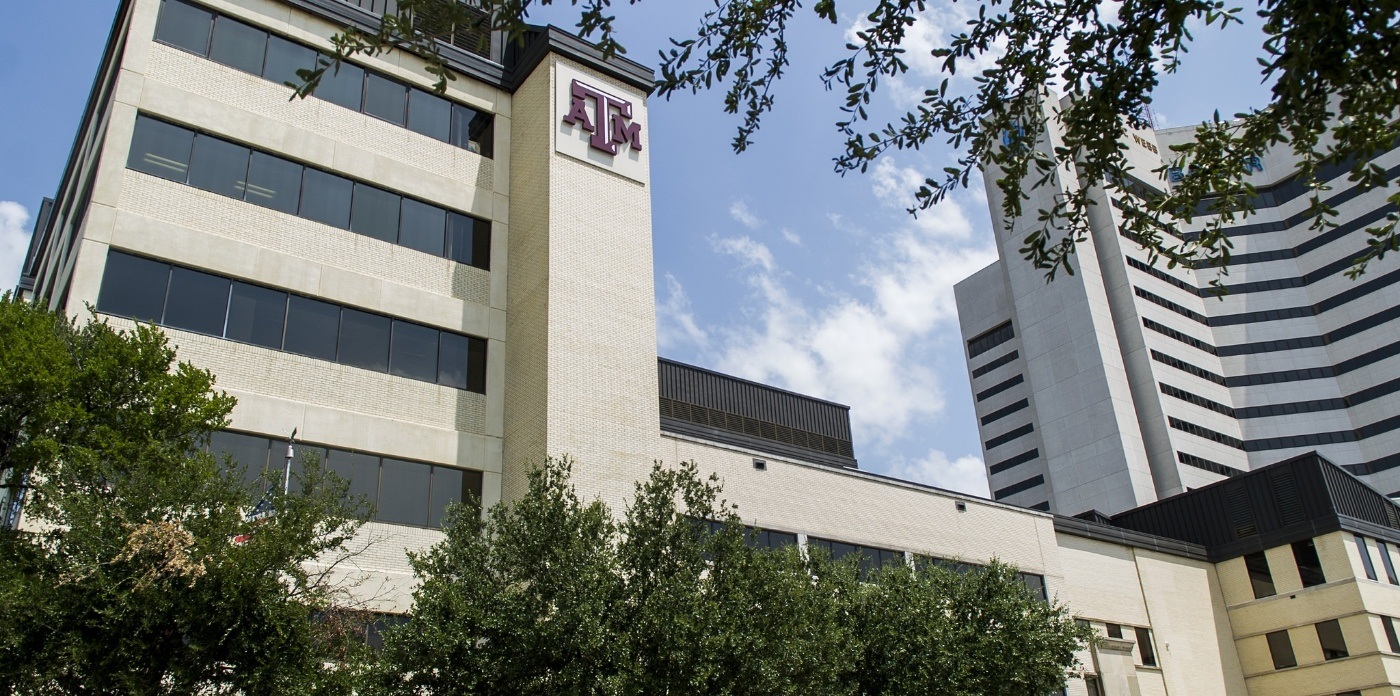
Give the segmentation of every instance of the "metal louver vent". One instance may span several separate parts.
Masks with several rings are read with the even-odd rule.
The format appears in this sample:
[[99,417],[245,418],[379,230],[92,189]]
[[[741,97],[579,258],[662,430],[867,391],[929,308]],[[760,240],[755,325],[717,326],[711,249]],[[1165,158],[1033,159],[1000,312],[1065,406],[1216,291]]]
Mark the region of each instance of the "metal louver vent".
[[1269,471],[1269,480],[1274,496],[1275,504],[1282,524],[1286,525],[1304,521],[1306,516],[1292,471],[1284,468]]
[[1258,529],[1249,500],[1248,492],[1244,486],[1238,486],[1226,492],[1229,510],[1236,537],[1241,538],[1257,536]]
[[[453,24],[448,21],[441,10],[420,10],[413,21],[425,33],[443,42],[482,57],[490,59],[490,26],[489,15],[475,6],[479,3],[469,1],[460,3],[466,7],[473,19],[467,22]],[[440,0],[444,3],[459,0]]]
[[848,457],[853,455],[852,443],[812,432],[667,398],[661,396],[659,406],[660,415],[716,428],[749,435],[809,449]]
[[[1391,528],[1400,529],[1400,512],[1398,512],[1394,504],[1388,504],[1384,507],[1388,524]],[[1388,500],[1385,502],[1389,503],[1392,502]]]

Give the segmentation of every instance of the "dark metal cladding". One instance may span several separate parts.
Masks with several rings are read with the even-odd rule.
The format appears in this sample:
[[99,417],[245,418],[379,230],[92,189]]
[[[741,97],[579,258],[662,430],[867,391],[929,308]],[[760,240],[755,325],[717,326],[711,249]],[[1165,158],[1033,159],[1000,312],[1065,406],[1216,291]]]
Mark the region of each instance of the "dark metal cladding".
[[1313,451],[1215,484],[1121,513],[1111,518],[1114,526],[1205,546],[1212,563],[1345,529],[1400,544],[1400,506]]
[[661,425],[663,431],[703,438],[804,461],[853,468],[857,467],[852,448],[849,407],[665,359],[658,359],[658,373]]

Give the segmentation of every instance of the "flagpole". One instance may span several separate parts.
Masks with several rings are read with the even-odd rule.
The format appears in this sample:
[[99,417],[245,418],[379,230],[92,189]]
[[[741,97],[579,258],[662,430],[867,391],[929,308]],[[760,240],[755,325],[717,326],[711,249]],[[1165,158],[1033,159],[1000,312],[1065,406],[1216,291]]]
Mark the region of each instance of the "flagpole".
[[298,430],[295,427],[289,438],[286,455],[284,471],[284,495],[289,494],[290,476],[290,471],[294,455],[294,447]]

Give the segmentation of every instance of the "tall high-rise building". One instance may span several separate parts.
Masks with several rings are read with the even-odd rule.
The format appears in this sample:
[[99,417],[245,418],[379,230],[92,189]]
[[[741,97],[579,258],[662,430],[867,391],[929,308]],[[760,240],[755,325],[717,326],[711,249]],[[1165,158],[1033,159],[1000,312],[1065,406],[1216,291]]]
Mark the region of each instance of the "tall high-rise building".
[[[1050,184],[1031,191],[1023,221],[1001,219],[999,190],[987,185],[1000,259],[957,285],[956,296],[990,487],[997,500],[1071,515],[1094,509],[1113,514],[1315,449],[1387,493],[1400,489],[1400,261],[1387,257],[1354,283],[1342,274],[1367,246],[1366,228],[1394,212],[1384,189],[1360,190],[1347,180],[1346,166],[1323,167],[1323,200],[1338,210],[1335,229],[1313,231],[1308,188],[1294,176],[1296,161],[1285,146],[1250,163],[1250,183],[1257,187],[1256,212],[1227,229],[1233,249],[1228,271],[1149,264],[1145,251],[1121,229],[1121,197],[1169,190],[1175,173],[1155,174],[1170,158],[1170,146],[1193,138],[1194,128],[1131,131],[1124,140],[1135,180],[1114,186],[1057,173]],[[1078,244],[1073,277],[1062,273],[1050,283],[1020,255],[1021,235],[1056,195],[1088,185],[1093,201],[1090,238]],[[1212,218],[1205,216],[1165,233],[1188,241]],[[1057,125],[1052,124],[1037,146],[1048,153],[1061,142]],[[1374,160],[1396,178],[1400,148]],[[1222,297],[1211,294],[1210,283],[1218,278],[1229,292]]]

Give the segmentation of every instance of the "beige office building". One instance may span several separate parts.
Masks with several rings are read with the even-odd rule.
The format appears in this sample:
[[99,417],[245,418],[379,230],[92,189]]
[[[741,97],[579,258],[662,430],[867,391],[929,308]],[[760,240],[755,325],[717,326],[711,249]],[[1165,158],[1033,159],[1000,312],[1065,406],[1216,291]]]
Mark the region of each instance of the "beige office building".
[[[330,47],[329,37],[347,24],[371,27],[385,0],[126,0],[122,4],[61,189],[43,208],[20,288],[32,298],[77,315],[89,304],[114,325],[146,320],[164,327],[182,358],[213,371],[239,404],[214,446],[254,469],[279,466],[291,430],[377,505],[362,537],[371,547],[350,570],[367,602],[387,614],[408,612],[413,581],[403,554],[435,543],[445,504],[475,494],[488,505],[520,495],[528,464],[549,455],[572,455],[578,491],[620,511],[653,460],[691,460],[719,474],[746,522],[763,528],[762,543],[816,545],[876,562],[911,562],[915,555],[974,565],[997,557],[1022,569],[1026,582],[1096,626],[1104,641],[1080,654],[1083,670],[1068,681],[1069,694],[1400,694],[1400,650],[1388,628],[1400,605],[1389,553],[1400,540],[1400,518],[1394,505],[1329,464],[1309,457],[1282,465],[1293,476],[1330,476],[1343,486],[1303,507],[1304,523],[1269,526],[1268,494],[1247,498],[1260,519],[1253,529],[1228,525],[1204,512],[1143,519],[1084,520],[1052,515],[872,474],[857,467],[846,407],[663,359],[656,356],[647,100],[653,73],[553,28],[538,28],[518,47],[466,28],[444,36],[443,52],[460,76],[436,96],[417,58],[401,53],[355,60],[303,101],[282,84]],[[1218,484],[1257,488],[1273,468]],[[1163,504],[1234,494],[1212,486]],[[1257,595],[1260,585],[1260,551],[1274,592]],[[1318,561],[1290,554],[1310,539]],[[1284,630],[1294,663],[1281,659]]]

